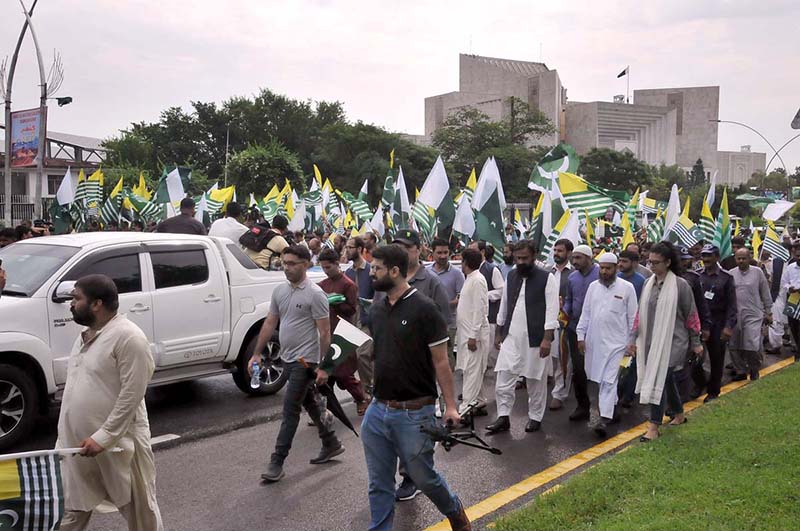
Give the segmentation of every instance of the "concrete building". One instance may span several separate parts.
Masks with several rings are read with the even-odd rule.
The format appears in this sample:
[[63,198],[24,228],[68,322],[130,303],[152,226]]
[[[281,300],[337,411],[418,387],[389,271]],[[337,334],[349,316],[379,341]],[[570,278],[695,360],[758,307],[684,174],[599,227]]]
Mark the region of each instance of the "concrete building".
[[[45,204],[45,210],[54,197],[68,167],[76,176],[82,168],[88,176],[104,162],[106,152],[101,139],[51,131],[47,131],[44,171],[42,177],[42,199]],[[16,223],[24,219],[32,219],[34,210],[34,196],[38,169],[34,166],[23,168],[12,168],[11,175],[12,221]],[[5,145],[4,135],[5,131],[4,126],[0,124],[0,222],[4,214],[4,188],[5,182],[4,167],[5,155],[2,151]]]
[[542,112],[555,125],[556,133],[534,140],[531,144],[554,145],[562,140],[574,146],[581,156],[596,147],[630,151],[638,158],[650,164],[678,165],[688,172],[700,158],[708,177],[718,171],[717,182],[735,184],[746,181],[754,171],[764,170],[765,154],[746,151],[732,152],[718,151],[718,126],[720,90],[719,86],[666,88],[633,90],[633,104],[625,104],[622,97],[612,102],[567,102],[566,92],[556,71],[542,63],[460,54],[459,59],[459,91],[425,98],[425,136],[412,136],[415,143],[429,146],[431,136],[451,113],[467,107],[477,108],[496,121],[508,116],[508,98],[513,96],[527,102],[529,106]]
[[766,153],[752,152],[749,145],[741,146],[740,151],[717,151],[717,161],[719,168],[719,173],[717,179],[717,184],[726,184],[733,187],[746,183],[755,172],[765,170],[766,160]]
[[459,55],[459,90],[426,98],[425,103],[425,136],[430,138],[451,113],[465,107],[477,108],[489,116],[491,120],[499,121],[509,114],[509,98],[513,96],[527,103],[531,109],[540,110],[553,124],[556,130],[553,134],[535,140],[535,144],[554,145],[559,142],[562,125],[562,115],[566,99],[566,90],[562,86],[557,71],[551,70],[543,63],[503,59],[463,54]]

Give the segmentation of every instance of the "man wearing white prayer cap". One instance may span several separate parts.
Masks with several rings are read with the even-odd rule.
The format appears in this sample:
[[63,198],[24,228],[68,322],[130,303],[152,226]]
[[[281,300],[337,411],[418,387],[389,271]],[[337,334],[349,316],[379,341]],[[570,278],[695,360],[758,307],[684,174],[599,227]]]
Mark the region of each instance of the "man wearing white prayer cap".
[[614,420],[614,411],[617,401],[617,387],[620,364],[625,353],[629,335],[632,329],[638,306],[635,289],[630,282],[617,277],[617,256],[609,251],[599,257],[599,278],[590,284],[583,303],[583,309],[577,327],[578,349],[585,357],[585,371],[589,380],[599,384],[599,395],[598,399],[600,419],[594,426],[595,432],[604,438],[607,434],[608,424]]

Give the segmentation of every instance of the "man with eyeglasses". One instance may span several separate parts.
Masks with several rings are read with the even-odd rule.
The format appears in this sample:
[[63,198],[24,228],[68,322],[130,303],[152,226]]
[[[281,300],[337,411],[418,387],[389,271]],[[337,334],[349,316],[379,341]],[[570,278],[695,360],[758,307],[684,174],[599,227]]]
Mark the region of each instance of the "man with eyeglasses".
[[[323,446],[317,457],[310,460],[310,464],[323,464],[343,452],[344,448],[332,429],[320,420],[322,412],[310,389],[315,380],[315,370],[330,346],[330,333],[329,304],[325,292],[307,277],[307,270],[310,266],[310,254],[307,248],[301,245],[291,245],[282,251],[282,262],[287,282],[279,285],[273,291],[268,314],[259,334],[253,354],[248,364],[248,372],[252,373],[253,364],[261,365],[263,351],[279,322],[280,356],[288,376],[283,405],[283,416],[276,442],[267,470],[260,478],[268,482],[275,482],[284,477],[283,464],[290,450],[299,421],[301,408],[305,408],[317,429]],[[323,370],[316,370],[316,383],[325,384],[328,376]]]

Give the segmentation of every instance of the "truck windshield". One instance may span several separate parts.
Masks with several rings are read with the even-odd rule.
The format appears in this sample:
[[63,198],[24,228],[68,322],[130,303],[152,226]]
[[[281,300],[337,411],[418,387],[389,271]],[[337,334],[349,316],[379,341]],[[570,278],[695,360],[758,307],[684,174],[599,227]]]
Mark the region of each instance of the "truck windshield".
[[2,291],[2,295],[30,297],[39,289],[41,285],[55,273],[70,258],[80,250],[76,247],[53,245],[31,244],[19,242],[0,249],[0,267],[6,271],[6,288]]

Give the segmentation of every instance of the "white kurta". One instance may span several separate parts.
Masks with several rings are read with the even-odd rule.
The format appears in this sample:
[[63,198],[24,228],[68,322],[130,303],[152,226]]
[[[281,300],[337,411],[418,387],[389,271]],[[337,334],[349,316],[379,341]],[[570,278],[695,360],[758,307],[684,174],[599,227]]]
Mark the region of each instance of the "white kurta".
[[616,278],[610,286],[605,285],[598,279],[590,284],[585,298],[581,317],[576,329],[578,340],[586,342],[585,368],[588,379],[594,382],[616,382],[620,363],[625,353],[638,307],[636,294],[633,285],[624,279]]
[[123,315],[117,315],[91,338],[86,331],[77,338],[70,356],[66,385],[60,411],[57,447],[76,447],[89,436],[106,449],[120,447],[123,452],[104,452],[93,458],[80,456],[66,457],[61,464],[65,496],[65,509],[69,511],[91,511],[105,499],[119,508],[134,502],[138,525],[155,528],[161,526],[155,496],[155,467],[150,441],[151,437],[144,396],[154,369],[154,363],[148,340],[143,332]]
[[[525,293],[527,280],[523,280],[519,295],[510,317],[509,333],[502,343],[495,368],[495,372],[508,371],[529,379],[538,380],[549,375],[550,356],[541,359],[539,347],[530,347],[527,326],[527,316],[525,302]],[[559,296],[559,283],[553,275],[548,275],[545,291],[546,307],[544,325],[544,330],[555,330],[558,326]],[[498,327],[504,325],[507,318],[508,282],[504,287],[500,307],[497,318]]]
[[[482,274],[477,270],[470,273],[466,278],[458,302],[456,313],[456,342],[458,355],[456,365],[456,370],[464,370],[466,362],[466,355],[482,353],[485,349],[487,356],[490,346],[490,330],[488,320],[488,293],[486,281]],[[476,339],[478,348],[474,353],[467,348],[468,339]]]

